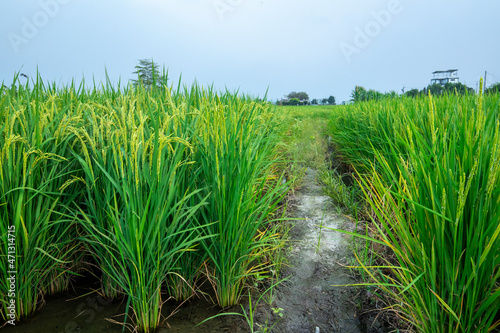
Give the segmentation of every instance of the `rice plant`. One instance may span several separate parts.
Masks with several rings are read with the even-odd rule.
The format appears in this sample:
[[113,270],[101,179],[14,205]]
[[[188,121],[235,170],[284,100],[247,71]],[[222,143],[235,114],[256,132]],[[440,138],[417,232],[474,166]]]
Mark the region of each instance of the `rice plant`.
[[[36,82],[21,86],[16,78],[11,88],[0,87],[0,230],[5,241],[11,224],[16,227],[16,266],[18,271],[16,320],[20,320],[32,314],[41,307],[45,295],[65,290],[81,264],[79,257],[90,255],[101,272],[101,293],[109,298],[126,297],[127,312],[121,323],[134,331],[151,332],[162,323],[162,304],[170,297],[182,302],[196,294],[196,282],[207,277],[213,283],[218,303],[223,307],[237,303],[250,276],[264,273],[272,264],[268,256],[281,245],[279,227],[271,221],[280,219],[276,209],[287,190],[281,179],[283,164],[279,153],[276,116],[269,105],[227,92],[219,93],[211,87],[204,89],[195,84],[191,87],[137,86],[116,87],[107,82],[89,89],[84,81],[61,87],[45,83],[38,77]],[[2,318],[7,319],[9,299],[6,294],[7,248],[1,248]]]
[[6,320],[7,289],[7,271],[17,271],[16,288],[16,312],[15,316],[17,320],[31,316],[43,303],[43,294],[50,294],[65,290],[68,284],[68,272],[76,250],[74,221],[69,215],[67,205],[76,198],[69,190],[73,181],[74,164],[68,159],[71,137],[68,127],[78,124],[78,118],[54,108],[57,98],[46,94],[39,83],[32,89],[20,85],[15,94],[0,95],[0,232],[6,246],[7,229],[15,227],[15,269],[7,269],[8,250],[4,245],[0,250],[1,261],[0,278],[2,310],[2,317]]
[[209,233],[216,236],[205,247],[213,265],[210,277],[215,288],[218,304],[223,308],[237,304],[241,297],[246,280],[251,276],[263,271],[268,266],[260,261],[270,249],[268,245],[277,234],[271,231],[270,219],[280,218],[274,215],[277,206],[286,192],[286,187],[282,183],[280,174],[276,166],[276,158],[273,154],[276,138],[271,127],[266,126],[273,114],[261,111],[262,106],[257,104],[244,104],[232,96],[226,96],[225,104],[217,102],[211,112],[203,113],[198,145],[198,153],[201,166],[201,175],[202,183],[208,194],[208,205],[210,209],[205,212],[207,220],[210,224]]
[[[128,301],[134,313],[134,321],[138,331],[150,332],[160,324],[162,302],[161,289],[168,274],[178,274],[177,263],[183,252],[192,250],[191,247],[202,239],[195,213],[204,203],[203,197],[193,206],[188,205],[190,197],[198,195],[193,176],[191,183],[185,188],[180,181],[192,162],[188,160],[190,145],[185,139],[173,136],[175,131],[175,115],[169,114],[161,106],[150,104],[144,109],[134,110],[134,105],[141,105],[144,91],[138,91],[136,101],[124,96],[119,106],[107,115],[97,116],[92,113],[94,127],[81,134],[82,145],[92,147],[84,158],[78,157],[83,167],[88,190],[87,201],[94,215],[82,213],[84,220],[82,225],[86,233],[80,238],[86,242],[104,274],[128,296]],[[103,144],[93,145],[94,138],[103,138]],[[109,127],[109,118],[114,120]],[[97,182],[102,179],[104,184]]]
[[439,98],[427,97],[414,100],[405,98],[387,101],[357,104],[340,110],[331,123],[332,137],[346,160],[356,167],[365,196],[374,213],[373,223],[378,232],[373,241],[388,246],[395,257],[376,267],[363,267],[377,285],[390,294],[394,301],[391,309],[401,315],[420,332],[483,332],[492,331],[499,327],[500,289],[500,110],[499,96],[464,96],[447,95]]

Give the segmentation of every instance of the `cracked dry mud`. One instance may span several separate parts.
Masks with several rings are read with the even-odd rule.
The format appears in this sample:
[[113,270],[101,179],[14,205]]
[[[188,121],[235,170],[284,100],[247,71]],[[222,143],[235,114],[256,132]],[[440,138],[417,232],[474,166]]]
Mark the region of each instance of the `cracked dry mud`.
[[[274,327],[273,332],[278,333],[292,332],[296,333],[339,332],[349,333],[360,332],[355,301],[356,291],[351,287],[335,287],[331,285],[343,285],[357,282],[348,275],[347,269],[341,266],[338,262],[345,262],[345,258],[351,255],[348,245],[347,237],[341,233],[319,227],[322,222],[323,227],[352,230],[354,227],[351,222],[337,214],[330,198],[323,195],[321,187],[316,182],[316,170],[307,169],[302,189],[298,191],[290,209],[292,217],[305,219],[296,221],[295,226],[292,230],[293,249],[291,253],[289,267],[284,270],[284,276],[291,276],[287,281],[280,285],[275,292],[275,305],[283,310],[283,317]],[[318,237],[321,229],[321,241],[318,250]]]

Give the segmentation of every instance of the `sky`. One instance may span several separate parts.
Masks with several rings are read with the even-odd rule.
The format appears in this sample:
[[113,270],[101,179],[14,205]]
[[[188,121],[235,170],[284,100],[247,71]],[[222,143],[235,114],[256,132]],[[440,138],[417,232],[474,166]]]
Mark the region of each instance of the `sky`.
[[459,81],[475,89],[480,77],[486,75],[487,85],[500,81],[500,1],[495,0],[256,0],[39,0],[2,0],[0,7],[0,82],[11,83],[15,72],[21,72],[33,78],[38,70],[43,79],[63,85],[74,79],[78,82],[84,77],[87,82],[105,80],[106,70],[111,81],[125,83],[134,78],[133,71],[139,59],[149,58],[168,69],[172,84],[177,84],[181,74],[183,83],[190,84],[196,80],[199,84],[263,97],[267,90],[269,100],[274,101],[293,91],[306,91],[312,99],[334,96],[338,102],[348,100],[356,84],[383,92],[421,89],[430,83],[432,72],[437,70],[458,69]]

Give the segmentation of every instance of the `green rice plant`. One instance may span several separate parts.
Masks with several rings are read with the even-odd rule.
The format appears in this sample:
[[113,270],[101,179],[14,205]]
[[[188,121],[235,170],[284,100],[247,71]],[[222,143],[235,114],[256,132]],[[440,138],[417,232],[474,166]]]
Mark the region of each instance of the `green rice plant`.
[[202,185],[209,194],[207,208],[204,212],[207,222],[212,223],[208,229],[209,234],[216,236],[208,242],[203,242],[211,261],[211,271],[209,277],[214,286],[218,304],[223,308],[237,304],[242,294],[247,278],[265,270],[269,264],[258,261],[271,249],[268,245],[278,235],[271,232],[270,221],[277,218],[274,214],[278,204],[286,192],[286,187],[277,171],[274,150],[277,137],[273,134],[270,120],[272,115],[265,105],[243,103],[237,98],[225,95],[222,102],[216,99],[210,107],[211,112],[201,112],[200,133],[197,144],[197,160],[200,164]]
[[[133,326],[139,332],[151,332],[160,324],[162,301],[161,289],[169,274],[177,274],[179,260],[184,252],[193,250],[192,246],[211,235],[202,236],[196,213],[205,202],[203,197],[194,206],[188,205],[190,198],[197,196],[199,192],[194,185],[195,176],[189,187],[182,189],[180,180],[189,168],[190,162],[187,157],[191,148],[186,140],[172,135],[175,130],[173,115],[161,113],[163,107],[156,107],[153,100],[148,99],[140,89],[135,96],[124,96],[119,106],[106,115],[101,113],[101,119],[90,119],[96,127],[90,127],[91,133],[85,132],[81,134],[82,146],[88,145],[92,147],[84,158],[77,156],[84,170],[88,189],[87,206],[94,205],[90,211],[96,212],[102,210],[100,214],[90,215],[81,210],[83,234],[81,239],[88,244],[88,248],[107,277],[124,292],[133,312]],[[108,146],[93,145],[93,138],[103,138]],[[106,179],[102,187],[96,182],[100,179]]]
[[[72,274],[82,269],[81,256],[91,256],[101,272],[102,294],[110,298],[125,296],[128,303],[123,324],[136,331],[153,331],[161,322],[161,306],[167,298],[183,301],[193,296],[202,275],[200,268],[207,268],[222,307],[239,301],[247,278],[255,274],[266,276],[266,270],[278,269],[271,260],[283,244],[277,208],[288,188],[281,176],[285,165],[278,147],[278,119],[266,102],[255,103],[250,98],[227,92],[219,94],[211,87],[204,89],[195,84],[189,88],[158,86],[151,90],[140,86],[114,87],[109,80],[88,90],[85,81],[61,87],[43,82],[38,76],[36,81],[23,86],[15,79],[11,87],[1,86],[0,91],[0,229],[5,245],[11,225],[16,226],[16,266],[19,278],[17,285],[17,320],[29,316],[42,306],[44,296],[66,290]],[[0,264],[2,317],[7,320],[8,286],[6,278],[8,249],[2,247]]]
[[185,302],[197,294],[198,283],[202,275],[204,266],[203,266],[205,254],[197,244],[183,253],[178,259],[177,264],[179,271],[168,275],[166,282],[167,295],[179,303]]
[[394,299],[391,309],[401,315],[421,332],[492,332],[500,326],[498,319],[500,304],[500,105],[498,96],[460,96],[448,95],[440,98],[400,99],[351,107],[352,115],[336,115],[333,134],[346,159],[360,170],[360,181],[367,201],[372,207],[374,214],[373,222],[378,231],[375,238],[359,236],[388,247],[394,255],[377,266],[362,266],[375,283]]
[[[16,89],[0,96],[0,230],[3,245],[0,251],[0,282],[2,310],[2,319],[9,319],[7,308],[10,298],[7,292],[10,288],[7,282],[8,271],[16,271],[15,295],[16,307],[15,319],[18,321],[31,315],[43,305],[43,295],[62,291],[67,288],[73,259],[76,252],[74,220],[69,217],[67,205],[77,197],[79,193],[71,191],[75,172],[73,162],[67,158],[70,154],[69,142],[72,134],[66,129],[79,123],[78,118],[71,115],[64,115],[57,109],[52,107],[56,102],[54,97],[46,95],[42,83],[38,82],[33,89],[21,86]],[[15,253],[8,253],[8,230],[14,230]]]

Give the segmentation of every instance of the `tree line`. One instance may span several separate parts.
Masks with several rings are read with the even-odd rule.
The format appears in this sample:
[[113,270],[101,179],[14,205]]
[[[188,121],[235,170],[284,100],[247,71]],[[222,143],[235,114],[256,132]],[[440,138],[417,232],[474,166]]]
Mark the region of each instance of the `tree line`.
[[[473,94],[476,92],[473,88],[469,87],[462,83],[447,83],[443,85],[436,83],[427,86],[420,90],[418,89],[412,89],[405,92],[401,95],[394,91],[383,93],[370,89],[368,90],[361,86],[355,86],[351,93],[351,102],[359,102],[373,100],[380,100],[386,98],[393,98],[403,96],[414,98],[421,96],[427,96],[429,93],[434,96],[438,96],[451,93],[460,95]],[[485,90],[485,94],[500,93],[500,83],[495,83]]]
[[[429,85],[420,90],[415,88],[407,91],[400,95],[396,91],[392,91],[383,93],[372,89],[368,90],[361,86],[356,86],[351,93],[351,102],[359,102],[373,100],[379,100],[387,98],[395,98],[400,96],[404,96],[414,98],[421,96],[427,96],[429,93],[434,96],[438,96],[448,93],[453,93],[461,95],[470,94],[474,94],[475,90],[462,83],[448,83],[441,85],[437,83]],[[161,72],[159,66],[151,59],[140,59],[133,74],[137,75],[137,79],[132,79],[131,82],[134,86],[141,84],[147,88],[151,88],[155,86],[159,88],[167,84],[168,79],[168,75],[164,68]],[[327,98],[310,100],[309,95],[305,92],[298,92],[292,91],[282,99],[277,101],[277,105],[336,105],[336,101],[334,95]],[[500,93],[500,83],[496,83],[485,89],[484,94]],[[26,75],[20,74],[26,77]]]
[[328,98],[318,99],[315,98],[310,101],[308,94],[305,92],[297,92],[293,91],[280,100],[277,101],[277,105],[317,105],[321,104],[326,105],[336,105],[336,101],[334,96],[329,96]]
[[429,93],[434,96],[438,96],[447,93],[455,93],[461,95],[470,94],[474,94],[475,92],[474,88],[469,87],[464,84],[459,82],[457,83],[451,83],[447,82],[444,86],[440,84],[436,83],[429,85],[421,90],[416,89],[412,89],[404,93],[404,95],[410,97],[416,97],[422,95],[428,95]]

